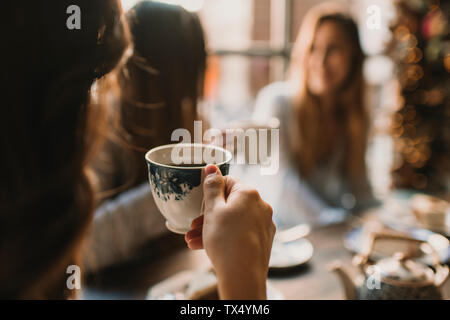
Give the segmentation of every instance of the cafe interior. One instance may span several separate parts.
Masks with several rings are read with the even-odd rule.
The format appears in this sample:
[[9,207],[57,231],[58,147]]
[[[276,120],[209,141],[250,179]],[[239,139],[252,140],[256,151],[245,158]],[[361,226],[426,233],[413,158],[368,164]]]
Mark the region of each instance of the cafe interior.
[[[63,212],[74,215],[64,203],[63,188],[79,175],[70,173],[59,189],[53,176],[39,180],[42,192],[23,194],[16,202],[4,193],[1,218],[5,231],[0,252],[2,259],[13,249],[11,265],[0,267],[0,279],[8,279],[0,296],[10,298],[60,298],[49,283],[62,279],[63,297],[82,299],[199,300],[266,298],[272,300],[450,299],[449,267],[450,249],[450,1],[439,0],[107,0],[119,8],[117,13],[128,42],[114,66],[95,78],[88,92],[97,123],[84,126],[89,157],[79,161],[89,174],[90,206],[77,206],[88,198],[81,195],[70,197],[87,219],[63,220]],[[22,219],[34,220],[26,208],[49,189],[60,199],[55,205],[34,205],[34,214],[49,216],[34,223],[34,252],[20,250],[22,242],[32,241],[29,234],[14,231]],[[214,150],[214,156],[223,155],[222,161],[202,160],[189,165],[174,161],[174,144],[185,142],[183,151]],[[63,14],[64,32],[85,32],[84,18],[93,19],[81,3]],[[79,86],[74,83],[83,76],[81,71],[65,78],[68,95],[62,95],[55,86],[43,103],[64,103]],[[97,46],[112,48],[107,27],[98,32]],[[31,273],[20,266],[28,260],[43,268]],[[61,136],[49,148],[66,153]],[[67,119],[52,110],[41,119]],[[100,52],[98,67],[106,67],[107,52]],[[16,149],[4,147],[6,165]],[[74,59],[83,59],[85,46],[75,50]],[[258,292],[252,288],[253,275],[260,275]],[[55,156],[44,172],[57,168]],[[80,222],[83,232],[67,226]],[[101,128],[101,143],[92,138]],[[68,170],[78,170],[75,160]],[[66,174],[55,169],[55,178]]]

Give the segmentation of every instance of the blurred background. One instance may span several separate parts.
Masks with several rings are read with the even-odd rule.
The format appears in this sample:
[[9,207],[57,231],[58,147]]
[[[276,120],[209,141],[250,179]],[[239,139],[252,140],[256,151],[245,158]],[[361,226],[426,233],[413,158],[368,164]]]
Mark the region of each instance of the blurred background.
[[[350,6],[358,22],[362,47],[367,57],[364,68],[364,74],[368,87],[368,100],[372,123],[370,144],[367,154],[369,175],[375,194],[381,198],[392,187],[444,193],[450,189],[450,162],[449,158],[450,134],[450,111],[448,95],[450,64],[450,47],[448,19],[449,1],[427,0],[404,0],[395,2],[391,0],[347,0],[342,2]],[[284,80],[289,62],[291,49],[304,16],[310,8],[324,1],[313,0],[165,0],[163,2],[181,5],[188,10],[198,13],[205,29],[209,53],[205,85],[205,100],[202,105],[213,126],[220,127],[231,121],[243,120],[251,114],[258,91],[271,82]],[[122,0],[125,11],[141,0]],[[370,19],[375,17],[379,23],[375,25]]]
[[[382,205],[377,209],[364,211],[365,216],[354,215],[352,220],[339,225],[347,216],[341,215],[342,208],[328,206],[324,212],[332,218],[319,222],[324,225],[336,224],[328,228],[309,228],[310,221],[299,202],[301,193],[288,174],[281,177],[254,175],[245,182],[257,186],[264,199],[273,206],[276,218],[291,216],[293,220],[278,219],[277,225],[289,240],[275,240],[275,266],[278,258],[287,263],[282,267],[270,267],[274,275],[281,270],[292,277],[274,279],[276,286],[287,298],[304,299],[335,299],[343,296],[338,281],[326,268],[329,262],[338,258],[351,264],[347,250],[353,253],[361,252],[371,232],[394,230],[403,232],[416,239],[430,241],[446,264],[450,259],[450,214],[448,202],[439,202],[437,198],[450,199],[450,30],[449,25],[450,1],[428,0],[335,0],[350,7],[358,25],[360,39],[363,51],[366,56],[363,73],[367,87],[365,100],[369,111],[369,137],[366,159],[369,180],[375,196]],[[200,103],[200,111],[214,128],[226,128],[230,123],[248,120],[253,113],[259,91],[271,83],[286,80],[292,49],[301,24],[310,9],[325,1],[317,0],[166,0],[161,2],[179,5],[199,15],[205,32],[208,55],[204,86],[204,99]],[[90,279],[91,283],[100,286],[111,281],[114,290],[124,292],[125,274],[132,274],[127,281],[141,290],[135,296],[142,298],[150,286],[179,272],[174,278],[156,286],[147,297],[159,299],[163,292],[173,292],[168,284],[188,282],[186,268],[206,270],[208,258],[198,252],[180,252],[173,256],[169,255],[167,237],[149,245],[153,257],[164,257],[152,268],[137,263],[130,273],[126,267],[113,269],[101,276],[97,274]],[[389,255],[399,248],[388,241],[377,251]],[[351,210],[355,203],[355,197],[344,203],[348,193],[344,193],[341,201],[345,210]],[[121,0],[126,12],[141,0]],[[162,298],[178,298],[172,293]],[[99,233],[99,241],[104,241],[104,235]],[[92,289],[88,295],[97,297]],[[231,172],[240,178],[239,171]],[[435,197],[421,197],[424,193]],[[433,219],[440,219],[438,227]],[[312,258],[311,268],[306,264]]]

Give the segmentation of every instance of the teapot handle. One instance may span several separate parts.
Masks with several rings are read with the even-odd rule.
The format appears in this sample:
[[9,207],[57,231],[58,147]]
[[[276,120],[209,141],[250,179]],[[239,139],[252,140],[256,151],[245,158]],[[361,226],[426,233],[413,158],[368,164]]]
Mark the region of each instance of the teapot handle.
[[439,269],[442,267],[440,263],[440,259],[439,255],[432,245],[426,241],[421,240],[409,237],[409,236],[401,234],[401,233],[385,231],[381,232],[371,232],[369,236],[369,241],[363,250],[361,254],[356,255],[353,260],[353,263],[357,265],[362,266],[367,263],[373,251],[374,246],[376,241],[382,239],[387,239],[400,241],[411,242],[418,244],[422,244],[426,245],[429,249],[433,259],[433,266]]

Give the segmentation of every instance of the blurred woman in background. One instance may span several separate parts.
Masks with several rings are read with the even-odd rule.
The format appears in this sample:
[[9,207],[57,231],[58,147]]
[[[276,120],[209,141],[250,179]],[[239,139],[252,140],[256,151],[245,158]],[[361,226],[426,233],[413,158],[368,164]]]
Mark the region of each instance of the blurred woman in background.
[[[105,130],[107,114],[103,107],[110,103],[115,81],[115,70],[126,57],[130,45],[128,29],[117,0],[64,0],[49,2],[17,1],[6,3],[8,30],[2,29],[2,37],[10,44],[3,76],[10,83],[3,94],[7,108],[0,120],[0,144],[2,151],[0,163],[4,169],[0,183],[0,225],[1,229],[0,256],[0,298],[73,298],[76,291],[67,287],[67,269],[71,264],[82,266],[80,258],[83,240],[91,224],[94,205],[94,188],[90,164],[94,153],[99,147],[100,128]],[[220,297],[227,299],[262,299],[266,297],[265,289],[271,245],[275,231],[271,218],[272,209],[257,195],[255,190],[247,188],[230,177],[223,178],[213,165],[205,169],[206,176],[204,185],[205,209],[201,236],[192,235],[187,238],[190,248],[204,247],[216,271]],[[83,12],[81,29],[67,29],[67,8],[75,3]],[[245,212],[246,219],[238,219]]]
[[105,146],[94,163],[99,183],[99,196],[103,203],[96,211],[93,230],[85,256],[85,265],[88,271],[94,271],[130,257],[144,245],[168,233],[164,219],[153,201],[148,182],[148,173],[144,158],[146,152],[153,147],[175,142],[171,140],[171,133],[178,128],[188,129],[193,137],[194,120],[198,120],[197,102],[203,93],[203,82],[206,65],[206,53],[203,29],[197,14],[188,11],[180,6],[148,1],[143,1],[134,6],[126,15],[134,44],[134,53],[120,71],[119,82],[122,92],[121,101],[110,106],[114,130],[108,133]]
[[291,212],[277,218],[280,224],[288,224],[308,221],[314,224],[326,223],[342,219],[345,215],[345,210],[359,210],[373,201],[367,179],[365,160],[366,142],[369,123],[364,101],[364,82],[362,71],[364,56],[359,41],[357,25],[348,13],[342,8],[330,3],[325,3],[314,8],[306,15],[293,49],[287,82],[274,83],[263,89],[258,96],[253,120],[262,121],[274,116],[280,120],[280,137],[281,157],[288,167],[289,187],[287,192],[302,196],[298,201],[303,216]]
[[[141,165],[145,154],[150,148],[171,142],[171,133],[178,128],[186,128],[193,134],[194,120],[199,120],[197,109],[197,100],[203,95],[203,83],[206,65],[206,52],[203,28],[197,15],[179,6],[150,1],[142,1],[135,6],[126,14],[133,40],[134,53],[120,72],[119,84],[122,90],[122,100],[112,109],[121,115],[115,118],[120,121],[116,125],[117,130],[108,137],[120,149],[106,154],[108,161],[117,161],[110,172],[102,172],[102,189],[106,191],[137,186],[148,179],[146,167]],[[108,180],[109,173],[113,176]]]

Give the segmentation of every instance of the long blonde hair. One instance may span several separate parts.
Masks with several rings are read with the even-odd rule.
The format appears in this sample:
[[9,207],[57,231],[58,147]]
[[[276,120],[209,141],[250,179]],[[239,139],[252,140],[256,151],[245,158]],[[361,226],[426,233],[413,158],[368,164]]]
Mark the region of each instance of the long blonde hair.
[[363,100],[364,92],[364,82],[362,72],[362,67],[364,56],[360,45],[356,23],[343,9],[326,3],[312,9],[306,16],[302,25],[293,49],[288,77],[289,81],[296,90],[293,98],[294,118],[295,123],[292,134],[291,145],[294,160],[298,165],[301,174],[306,176],[313,172],[322,159],[323,152],[320,148],[323,131],[327,128],[321,123],[320,114],[320,105],[318,99],[309,92],[307,85],[308,75],[306,65],[316,32],[319,26],[326,21],[336,22],[345,32],[352,46],[352,65],[346,82],[338,97],[337,103],[339,118],[344,129],[344,163],[342,167],[342,172],[355,187],[365,174],[365,162],[366,140],[368,120]]

